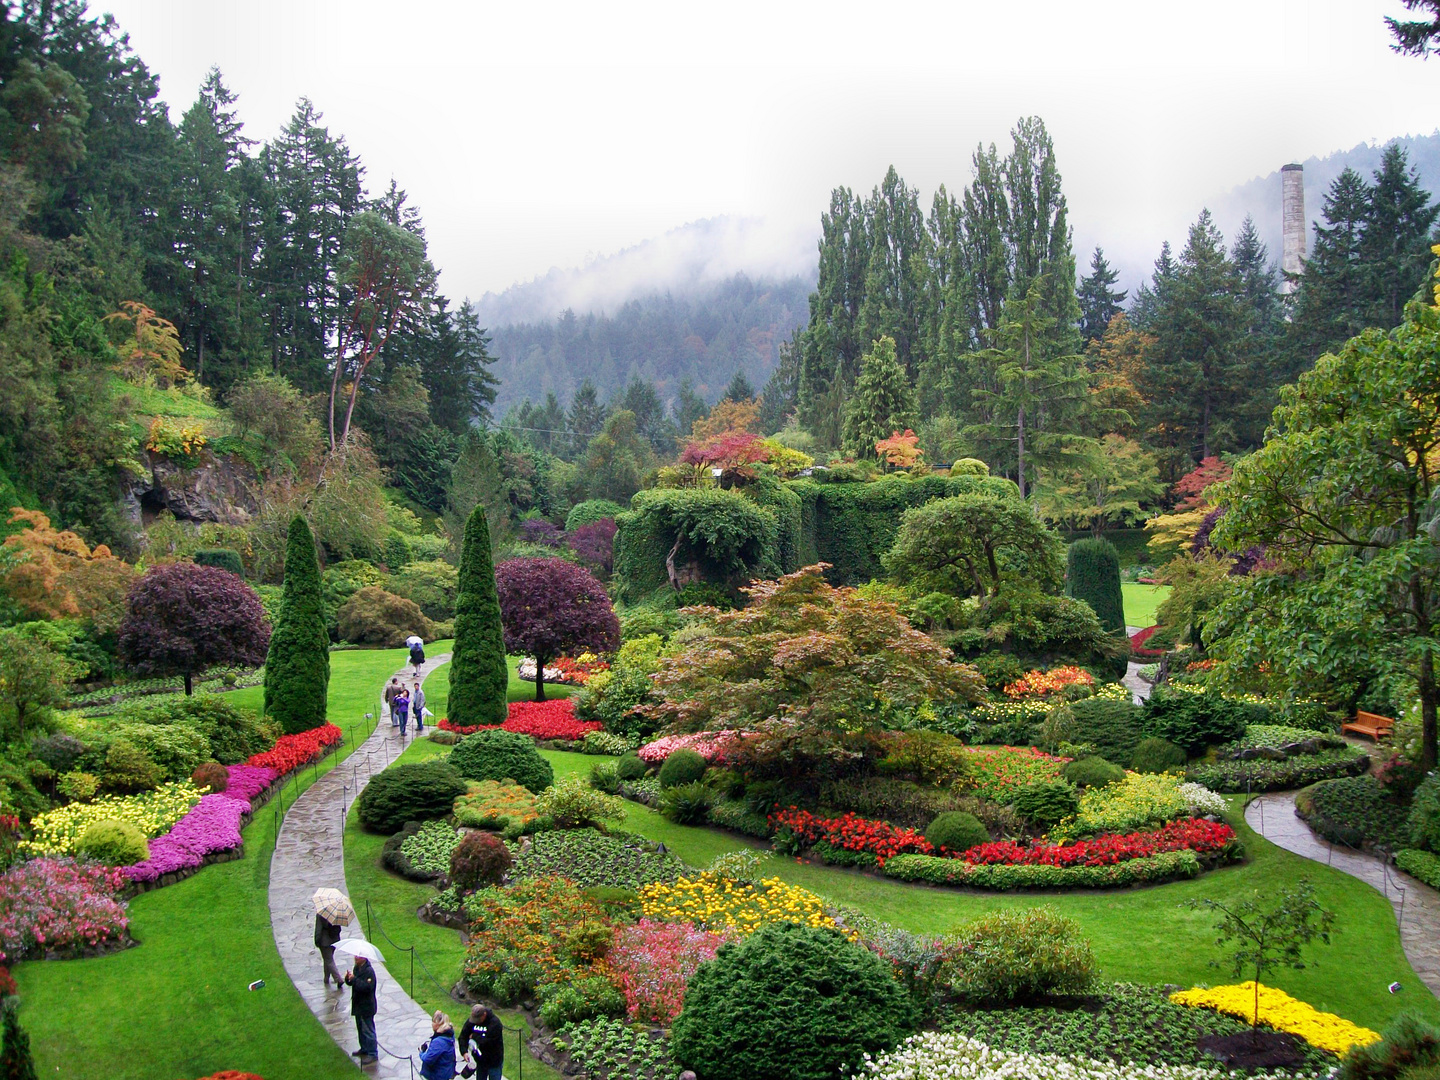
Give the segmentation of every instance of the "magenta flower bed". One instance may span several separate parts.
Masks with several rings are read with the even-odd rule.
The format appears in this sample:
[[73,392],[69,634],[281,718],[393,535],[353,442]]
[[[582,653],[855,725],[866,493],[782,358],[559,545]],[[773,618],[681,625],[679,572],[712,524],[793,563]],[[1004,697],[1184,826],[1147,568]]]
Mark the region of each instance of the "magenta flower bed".
[[118,898],[129,882],[120,870],[90,864],[80,865],[74,859],[42,857],[16,865],[0,877],[0,962],[9,963],[48,953],[69,954],[124,939],[129,918]]
[[252,806],[254,798],[268,788],[279,775],[274,769],[265,766],[235,765],[228,767],[228,784],[224,794],[234,799],[244,800]]
[[657,922],[642,918],[637,924],[616,928],[612,947],[607,959],[612,976],[624,995],[629,1019],[669,1024],[681,1011],[686,986],[702,962],[713,959],[720,946],[736,939],[733,931],[713,932],[682,924]]
[[166,834],[149,842],[150,856],[147,860],[124,868],[123,873],[132,882],[149,882],[174,871],[198,868],[208,855],[238,847],[241,843],[240,821],[249,808],[249,802],[221,793],[207,795]]

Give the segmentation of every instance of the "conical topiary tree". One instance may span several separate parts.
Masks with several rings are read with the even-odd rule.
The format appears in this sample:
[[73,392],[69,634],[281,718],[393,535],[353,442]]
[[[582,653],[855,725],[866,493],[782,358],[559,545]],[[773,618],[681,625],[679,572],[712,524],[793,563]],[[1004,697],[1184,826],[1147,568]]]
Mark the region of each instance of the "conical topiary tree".
[[454,645],[449,668],[448,718],[452,723],[465,726],[503,723],[507,714],[508,674],[501,617],[485,507],[481,503],[471,514],[465,526],[459,576],[459,587],[454,624]]
[[291,522],[287,542],[281,605],[269,646],[264,686],[264,710],[287,733],[298,733],[326,723],[328,683],[330,674],[329,640],[324,617],[320,576],[313,535],[304,517],[297,515]]
[[3,1017],[0,1026],[3,1031],[3,1043],[0,1047],[0,1080],[38,1080],[31,1052],[29,1036],[20,1025],[18,1017],[18,1002],[12,995],[0,1007]]
[[[1067,551],[1066,594],[1087,603],[1095,612],[1103,629],[1109,633],[1124,636],[1126,631],[1118,552],[1112,543],[1102,538],[1086,538],[1070,544]],[[1122,656],[1113,663],[1118,675],[1124,675],[1127,660]]]

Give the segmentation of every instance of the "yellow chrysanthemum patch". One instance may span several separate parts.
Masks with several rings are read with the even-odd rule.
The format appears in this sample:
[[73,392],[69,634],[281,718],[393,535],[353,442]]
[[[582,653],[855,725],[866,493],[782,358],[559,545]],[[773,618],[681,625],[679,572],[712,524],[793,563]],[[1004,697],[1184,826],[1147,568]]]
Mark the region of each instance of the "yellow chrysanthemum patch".
[[35,817],[31,824],[32,838],[19,844],[20,851],[33,855],[66,855],[74,853],[74,846],[85,829],[92,823],[110,820],[127,822],[134,825],[149,839],[169,831],[201,798],[203,793],[190,781],[166,784],[153,791],[131,796],[105,796],[88,803],[74,803]]
[[643,913],[647,918],[673,922],[689,922],[708,928],[729,928],[747,935],[766,923],[789,922],[804,926],[837,928],[836,922],[825,910],[825,903],[820,897],[802,888],[786,884],[776,877],[753,884],[737,882],[708,873],[691,878],[682,877],[673,883],[659,883],[643,886],[639,892]]
[[[1364,1046],[1378,1041],[1381,1036],[1375,1031],[1356,1025],[1335,1014],[1320,1011],[1280,990],[1261,984],[1259,998],[1259,1021],[1273,1028],[1299,1036],[1312,1045],[1341,1056],[1354,1046]],[[1210,1008],[1251,1022],[1255,1006],[1255,982],[1249,981],[1243,983],[1206,989],[1194,989],[1170,994],[1170,1000],[1178,1004]]]

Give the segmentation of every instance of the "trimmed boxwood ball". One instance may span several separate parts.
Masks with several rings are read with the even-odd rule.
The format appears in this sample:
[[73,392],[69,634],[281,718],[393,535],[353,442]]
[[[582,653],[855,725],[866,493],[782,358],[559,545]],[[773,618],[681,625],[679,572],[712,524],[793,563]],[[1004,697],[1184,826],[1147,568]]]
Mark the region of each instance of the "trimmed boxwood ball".
[[373,832],[390,834],[400,830],[409,821],[423,821],[444,817],[451,812],[455,799],[467,792],[465,781],[455,768],[443,761],[428,761],[420,763],[392,765],[373,778],[362,792],[357,802],[357,810],[362,826]]
[[966,811],[948,811],[938,815],[925,830],[925,839],[937,848],[944,848],[956,854],[990,840],[989,834],[977,817]]
[[466,737],[451,752],[447,760],[464,778],[477,781],[510,779],[537,794],[553,785],[553,769],[549,762],[540,755],[531,737],[517,733],[496,729],[478,732]]
[[690,784],[702,780],[708,767],[704,758],[697,752],[687,749],[680,749],[671,753],[664,761],[659,771],[659,782],[663,788],[673,787]]
[[641,779],[648,773],[648,767],[638,754],[632,751],[621,756],[616,763],[617,775],[621,781],[632,781]]
[[1038,782],[1023,787],[1016,794],[1013,805],[1016,813],[1026,820],[1045,826],[1054,825],[1078,812],[1079,804],[1077,792],[1070,784],[1063,782]]
[[482,832],[469,832],[451,854],[449,882],[463,892],[469,892],[481,887],[499,884],[512,865],[512,857],[504,842],[493,834]]
[[854,1070],[864,1056],[894,1047],[914,1024],[911,1006],[885,961],[831,929],[779,923],[766,925],[740,943],[723,946],[714,960],[701,965],[686,990],[683,1009],[672,1026],[672,1054],[680,1065],[693,1070],[704,1080],[833,1080]]
[[1138,744],[1132,759],[1131,766],[1135,771],[1145,773],[1160,773],[1185,767],[1187,756],[1183,748],[1163,738],[1151,737],[1143,740]]
[[1065,780],[1079,787],[1100,787],[1123,780],[1125,776],[1124,769],[1099,756],[1091,756],[1072,761],[1062,768],[1061,773]]
[[1092,697],[1072,703],[1070,707],[1075,721],[1074,742],[1092,745],[1097,756],[1114,763],[1128,763],[1133,756],[1135,748],[1143,736],[1143,710],[1131,701]]
[[77,853],[111,866],[128,866],[149,858],[148,844],[142,832],[132,823],[115,820],[94,822],[82,832],[76,846]]

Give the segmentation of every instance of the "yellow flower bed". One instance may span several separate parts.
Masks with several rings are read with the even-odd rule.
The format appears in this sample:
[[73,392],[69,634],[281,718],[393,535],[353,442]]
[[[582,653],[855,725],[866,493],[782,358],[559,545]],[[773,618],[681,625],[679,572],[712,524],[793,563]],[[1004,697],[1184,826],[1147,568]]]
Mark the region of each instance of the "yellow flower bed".
[[1124,833],[1161,825],[1186,816],[1189,802],[1178,793],[1182,777],[1169,774],[1145,774],[1128,772],[1123,781],[1103,786],[1088,788],[1081,797],[1078,814],[1052,830],[1051,839],[1062,840],[1102,833]]
[[673,883],[656,883],[642,887],[639,892],[643,913],[647,918],[675,922],[690,922],[709,928],[730,928],[747,935],[767,923],[788,921],[803,926],[836,928],[837,924],[825,911],[824,901],[815,894],[772,877],[755,884],[741,883],[707,873],[691,878],[682,877]]
[[[1355,1046],[1365,1046],[1382,1038],[1377,1032],[1354,1024],[1333,1013],[1322,1012],[1276,988],[1262,986],[1259,995],[1259,1021],[1273,1028],[1299,1036],[1320,1049],[1342,1055]],[[1206,989],[1194,989],[1170,994],[1170,1000],[1179,1004],[1197,1007],[1207,1007],[1251,1022],[1255,1004],[1255,982],[1248,981],[1243,983]]]
[[35,817],[31,823],[32,839],[19,843],[20,851],[34,855],[68,855],[74,853],[74,846],[87,826],[95,822],[113,820],[132,823],[149,839],[169,831],[202,797],[202,791],[189,781],[166,784],[154,791],[130,796],[105,796],[88,803],[75,803]]

